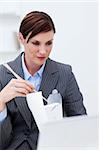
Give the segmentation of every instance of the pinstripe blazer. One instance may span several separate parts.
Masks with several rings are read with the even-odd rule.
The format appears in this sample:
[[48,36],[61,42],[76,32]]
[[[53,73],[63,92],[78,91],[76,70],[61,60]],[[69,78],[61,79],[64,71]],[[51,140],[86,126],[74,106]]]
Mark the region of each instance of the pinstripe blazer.
[[[38,133],[39,133],[33,116],[31,112],[28,107],[25,97],[17,97],[11,101],[7,103],[7,115],[6,119],[2,122],[0,124],[0,150],[31,150],[29,149],[35,150],[37,145]],[[60,63],[54,61],[50,59],[48,59],[46,63],[42,77],[41,86],[40,85],[40,90],[42,90],[43,96],[47,98],[52,91],[53,89],[57,89],[60,93],[62,97],[63,112],[64,116],[73,116],[86,114],[86,110],[83,104],[83,98],[78,86],[74,75],[70,66]],[[12,73],[3,66],[1,64],[0,69],[0,90],[2,90],[7,83],[13,78],[15,78]],[[8,63],[14,71],[18,74],[23,78],[24,78],[22,67],[21,57],[21,53],[15,60]],[[26,144],[27,148],[25,146]]]

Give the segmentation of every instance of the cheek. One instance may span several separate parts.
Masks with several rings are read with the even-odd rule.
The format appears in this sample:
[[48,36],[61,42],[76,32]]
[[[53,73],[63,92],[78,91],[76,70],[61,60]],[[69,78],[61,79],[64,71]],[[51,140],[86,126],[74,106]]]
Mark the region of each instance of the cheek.
[[47,49],[48,53],[49,52],[52,50],[52,46],[48,46]]
[[47,50],[47,51],[49,55],[52,49],[52,47],[49,47]]
[[51,48],[49,48],[48,51],[49,54],[51,52]]
[[30,46],[28,50],[30,54],[34,55],[33,54],[35,55],[37,53],[38,49],[38,48],[34,46]]

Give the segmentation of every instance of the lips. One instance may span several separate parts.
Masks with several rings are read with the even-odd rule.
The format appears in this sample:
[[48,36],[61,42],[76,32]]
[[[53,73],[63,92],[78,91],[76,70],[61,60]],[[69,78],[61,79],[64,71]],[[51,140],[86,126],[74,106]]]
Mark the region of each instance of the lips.
[[37,57],[38,59],[43,60],[47,57]]
[[36,56],[39,58],[43,58],[47,57],[43,55],[41,56]]

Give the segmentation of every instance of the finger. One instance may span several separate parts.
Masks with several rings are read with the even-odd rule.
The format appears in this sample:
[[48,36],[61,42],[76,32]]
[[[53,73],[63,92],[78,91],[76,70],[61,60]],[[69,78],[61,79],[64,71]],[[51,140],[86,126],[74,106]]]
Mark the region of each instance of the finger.
[[17,83],[13,86],[16,87],[18,89],[22,88],[23,89],[27,90],[28,92],[32,92],[33,90],[33,88],[31,88],[25,84],[23,83],[18,83],[17,85]]
[[19,88],[23,88],[29,91],[30,92],[32,92],[34,88],[33,85],[28,82],[24,80],[14,79],[16,80],[13,80],[11,84],[12,84],[13,87]]
[[23,88],[18,88],[14,87],[14,91],[15,91],[17,95],[17,93],[20,94],[18,93],[26,95],[29,93],[30,93],[27,89]]
[[30,82],[23,79],[17,79],[16,78],[17,82],[26,84],[27,85],[31,87],[32,89],[33,87],[33,86]]
[[15,96],[18,97],[26,97],[26,94],[20,93],[19,93]]

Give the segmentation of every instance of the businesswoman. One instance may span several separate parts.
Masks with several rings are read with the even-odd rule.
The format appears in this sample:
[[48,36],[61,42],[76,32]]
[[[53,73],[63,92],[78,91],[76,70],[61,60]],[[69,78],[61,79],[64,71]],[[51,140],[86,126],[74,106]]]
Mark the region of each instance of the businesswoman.
[[79,88],[72,70],[71,66],[54,61],[49,58],[50,53],[52,49],[54,37],[55,32],[56,32],[54,24],[50,16],[44,12],[34,11],[27,14],[23,19],[20,25],[19,32],[19,40],[21,44],[22,44],[24,48],[24,52],[23,52],[14,60],[7,63],[21,78],[17,79],[9,70],[2,65],[0,67],[0,150],[36,150],[39,131],[35,119],[28,106],[27,101],[25,96],[29,93],[33,92],[34,89],[38,91],[42,91],[43,96],[47,98],[53,89],[57,89],[59,93],[60,93],[62,97],[63,115],[65,117],[73,116],[82,115],[86,114],[86,110],[83,104],[83,98]]

